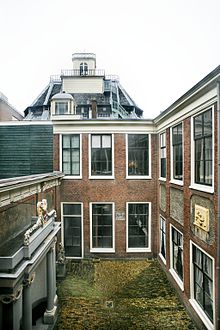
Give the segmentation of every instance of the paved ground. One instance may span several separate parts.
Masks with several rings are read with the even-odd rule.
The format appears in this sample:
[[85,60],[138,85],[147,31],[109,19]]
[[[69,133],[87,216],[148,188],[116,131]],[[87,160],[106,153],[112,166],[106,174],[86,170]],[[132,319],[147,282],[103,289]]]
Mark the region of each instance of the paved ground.
[[131,260],[129,261],[110,261],[90,262],[74,263],[66,279],[58,284],[58,293],[61,305],[57,328],[59,330],[65,330],[69,329],[78,330],[108,330],[165,329],[196,329],[166,278],[165,274],[161,271],[157,261],[139,260]]

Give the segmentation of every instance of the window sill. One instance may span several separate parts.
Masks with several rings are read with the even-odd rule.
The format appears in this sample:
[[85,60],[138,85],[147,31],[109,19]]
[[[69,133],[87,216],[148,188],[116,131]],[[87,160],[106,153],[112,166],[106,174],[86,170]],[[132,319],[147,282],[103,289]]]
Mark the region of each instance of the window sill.
[[97,180],[95,179],[100,180],[113,180],[116,178],[113,176],[89,176],[89,179],[94,179]]
[[162,254],[160,253],[159,252],[159,256],[163,263],[166,265],[166,260]]
[[200,306],[195,299],[189,299],[189,301],[192,306],[198,315],[201,319],[204,324],[207,328],[209,330],[214,330],[214,328],[215,328],[213,324],[206,315],[202,308]]
[[214,187],[212,186],[206,186],[198,184],[194,184],[194,183],[190,185],[189,188],[192,189],[198,190],[203,192],[212,193],[213,195],[214,191]]
[[115,253],[115,249],[113,248],[93,248],[89,250],[91,251],[89,252],[96,253]]
[[166,182],[166,178],[161,177],[157,180],[161,181]]
[[169,270],[174,279],[182,291],[184,291],[183,281],[181,280],[177,274],[174,269],[171,269]]
[[171,184],[180,185],[178,186],[183,186],[183,181],[181,180],[175,180],[173,179],[169,181]]
[[72,260],[72,259],[76,260],[75,259],[79,260],[84,258],[82,257],[76,257],[66,256],[66,259]]
[[151,252],[151,248],[127,248],[126,251],[128,253],[132,252],[133,253],[140,253],[147,252]]
[[142,179],[146,180],[150,180],[153,178],[150,176],[128,176],[127,174],[126,179],[130,180],[128,179],[135,180],[144,180]]
[[65,179],[69,179],[73,180],[73,179],[77,180],[78,179],[82,179],[82,176],[77,176],[71,175],[73,176],[69,175],[66,175],[62,178]]

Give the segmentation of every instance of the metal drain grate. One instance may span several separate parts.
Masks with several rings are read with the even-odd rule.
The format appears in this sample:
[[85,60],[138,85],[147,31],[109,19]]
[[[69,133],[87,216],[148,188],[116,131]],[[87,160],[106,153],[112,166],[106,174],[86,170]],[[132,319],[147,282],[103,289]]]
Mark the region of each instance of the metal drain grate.
[[114,307],[113,302],[114,301],[106,301],[105,303],[105,307],[110,309]]

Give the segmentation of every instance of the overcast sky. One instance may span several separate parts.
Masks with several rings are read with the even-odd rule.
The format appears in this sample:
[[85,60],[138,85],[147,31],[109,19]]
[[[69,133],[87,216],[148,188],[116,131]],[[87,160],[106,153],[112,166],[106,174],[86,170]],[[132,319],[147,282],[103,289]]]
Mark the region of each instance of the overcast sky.
[[32,103],[49,82],[50,75],[59,74],[62,69],[72,69],[72,52],[92,52],[96,54],[98,69],[105,69],[106,74],[119,74],[121,84],[135,101],[144,111],[144,118],[151,118],[156,116],[216,67],[220,64],[220,44],[219,40],[220,24],[220,0],[113,0],[109,1],[98,0],[1,0],[0,9],[0,31],[1,36],[0,65],[0,91],[5,94],[12,105],[21,112]]

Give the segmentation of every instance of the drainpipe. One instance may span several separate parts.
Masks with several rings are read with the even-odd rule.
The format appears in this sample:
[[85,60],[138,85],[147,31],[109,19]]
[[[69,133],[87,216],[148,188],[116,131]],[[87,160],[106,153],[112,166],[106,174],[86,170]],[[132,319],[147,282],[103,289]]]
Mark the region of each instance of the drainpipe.
[[218,135],[217,140],[218,146],[217,144],[218,150],[218,200],[218,204],[217,213],[218,211],[217,218],[217,263],[216,267],[217,273],[217,298],[216,319],[216,330],[220,330],[220,81],[218,81],[217,84],[218,101],[217,102],[217,125]]

